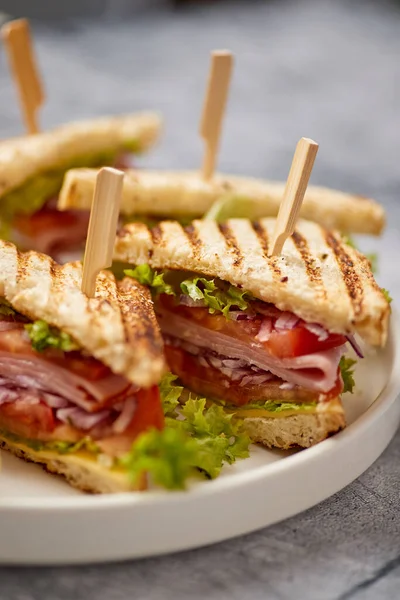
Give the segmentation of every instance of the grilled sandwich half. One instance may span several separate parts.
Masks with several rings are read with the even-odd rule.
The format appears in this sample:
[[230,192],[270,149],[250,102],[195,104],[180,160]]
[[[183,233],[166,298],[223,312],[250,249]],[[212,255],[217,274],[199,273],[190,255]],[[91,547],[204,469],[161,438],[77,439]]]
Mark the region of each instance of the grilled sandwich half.
[[133,487],[121,459],[128,453],[138,436],[150,428],[163,429],[163,414],[157,385],[164,370],[161,335],[156,321],[148,289],[129,277],[117,283],[110,272],[101,272],[98,278],[95,298],[88,299],[80,290],[82,271],[80,263],[58,265],[50,257],[34,252],[20,253],[12,243],[0,242],[0,258],[2,267],[0,275],[0,446],[20,457],[43,465],[49,472],[61,474],[74,486],[88,492],[115,492],[144,487],[146,483],[144,476]]
[[[213,217],[224,220],[231,216],[248,217],[254,219],[277,216],[285,185],[283,183],[225,175],[216,175],[209,181],[204,181],[197,172],[167,172],[128,170],[125,175],[121,208],[125,220],[170,218],[186,221],[199,217],[211,210]],[[380,234],[384,228],[385,216],[383,207],[373,200],[359,196],[319,187],[309,186],[302,205],[301,216],[327,227],[350,233]],[[58,205],[61,210],[72,209],[90,210],[96,175],[96,169],[74,169],[67,172],[61,192]]]
[[341,395],[345,388],[351,388],[351,376],[348,372],[349,363],[344,356],[349,343],[361,353],[355,336],[374,346],[383,346],[386,342],[390,309],[388,302],[373,277],[368,260],[353,248],[344,243],[338,233],[327,231],[315,223],[300,220],[294,234],[286,243],[281,256],[269,257],[269,246],[275,224],[274,218],[254,222],[244,219],[232,219],[223,224],[207,221],[195,221],[185,228],[176,222],[166,221],[151,229],[140,223],[127,224],[117,235],[114,258],[137,266],[128,273],[151,288],[158,320],[164,338],[166,357],[171,369],[191,391],[224,405],[225,409],[242,417],[253,440],[272,447],[311,446],[345,426]]
[[106,165],[126,167],[128,154],[147,150],[158,138],[161,124],[159,116],[153,113],[139,113],[115,117],[107,117],[67,124],[45,133],[6,140],[0,143],[0,192],[1,236],[16,243],[23,249],[32,249],[49,254],[62,261],[74,250],[81,253],[88,226],[88,215],[80,211],[67,211],[62,213],[57,210],[57,196],[60,190],[65,172],[72,167],[100,167]]

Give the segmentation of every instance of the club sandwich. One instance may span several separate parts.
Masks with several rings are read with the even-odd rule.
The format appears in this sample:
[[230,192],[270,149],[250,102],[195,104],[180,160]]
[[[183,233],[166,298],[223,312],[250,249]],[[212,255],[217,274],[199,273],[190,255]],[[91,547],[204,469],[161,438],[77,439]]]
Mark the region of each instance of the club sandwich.
[[340,396],[353,388],[351,368],[354,361],[348,354],[351,347],[362,357],[360,343],[382,348],[386,342],[391,305],[374,279],[368,259],[344,241],[339,233],[330,231],[313,222],[300,220],[293,235],[286,241],[281,255],[270,257],[270,245],[276,220],[269,218],[253,222],[246,219],[233,219],[221,224],[212,221],[198,220],[185,227],[175,221],[166,221],[151,229],[142,223],[127,224],[117,235],[114,259],[134,266],[126,273],[149,287],[152,291],[157,318],[164,338],[166,359],[171,370],[190,391],[223,406],[225,410],[245,419],[245,426],[252,440],[268,447],[289,448],[294,446],[309,447],[345,427],[345,417]]
[[31,249],[51,255],[60,262],[81,256],[88,225],[88,213],[72,210],[60,212],[57,208],[57,198],[66,171],[74,167],[99,167],[107,165],[123,168],[129,166],[128,154],[145,151],[154,144],[160,132],[160,119],[155,113],[139,113],[122,116],[101,118],[67,124],[45,133],[11,139],[0,142],[0,197],[1,237],[14,242],[22,249]]
[[124,458],[143,432],[163,429],[164,417],[157,385],[164,371],[162,340],[154,313],[149,290],[130,277],[117,282],[111,272],[103,271],[98,277],[95,297],[89,298],[81,292],[82,267],[80,263],[68,263],[61,266],[45,255],[34,252],[22,253],[10,242],[0,242],[0,258],[2,267],[0,277],[0,447],[23,459],[41,464],[47,471],[64,476],[70,484],[84,491],[102,493],[116,492],[147,487],[145,473],[133,484],[124,466]]
[[[128,170],[125,175],[121,206],[121,213],[124,221],[175,219],[184,223],[202,217],[223,221],[231,217],[247,217],[255,220],[264,217],[276,217],[278,212],[285,187],[284,183],[228,175],[216,174],[212,179],[205,181],[198,172],[173,172]],[[383,207],[371,199],[325,188],[309,186],[302,205],[301,216],[306,219],[314,221],[329,229],[337,229],[342,232],[379,235],[385,226],[385,213]],[[66,173],[58,204],[60,210],[90,210],[97,171],[93,169],[72,169]]]

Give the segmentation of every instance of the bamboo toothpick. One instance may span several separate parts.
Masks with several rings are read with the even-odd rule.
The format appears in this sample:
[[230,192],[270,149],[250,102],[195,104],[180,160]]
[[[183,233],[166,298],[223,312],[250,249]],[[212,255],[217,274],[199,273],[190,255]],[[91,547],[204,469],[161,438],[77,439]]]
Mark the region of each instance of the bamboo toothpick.
[[202,176],[204,180],[209,180],[214,173],[218,149],[222,123],[224,115],[229,88],[233,63],[233,56],[231,52],[227,51],[214,51],[211,55],[211,64],[206,94],[203,109],[200,127],[200,134],[204,140],[205,144],[205,150],[202,167]]
[[44,102],[45,98],[44,92],[34,53],[28,20],[24,19],[19,19],[3,25],[1,29],[2,36],[5,44],[13,77],[17,86],[21,107],[26,128],[29,134],[34,134],[39,132],[37,112],[40,107]]
[[285,189],[284,194],[276,221],[274,233],[272,239],[270,256],[279,255],[287,238],[293,233],[309,180],[319,145],[314,141],[307,138],[301,138],[297,145]]
[[119,213],[124,173],[114,168],[104,167],[99,172],[97,176],[90,216],[83,266],[82,284],[81,289],[88,297],[94,297],[96,288],[96,279],[100,270],[111,266]]

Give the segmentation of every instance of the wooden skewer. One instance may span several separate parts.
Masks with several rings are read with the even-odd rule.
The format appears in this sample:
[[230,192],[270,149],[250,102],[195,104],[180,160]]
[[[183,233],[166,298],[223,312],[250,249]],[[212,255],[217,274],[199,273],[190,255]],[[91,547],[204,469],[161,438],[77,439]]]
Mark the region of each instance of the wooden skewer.
[[44,102],[45,96],[34,53],[30,31],[29,24],[26,19],[19,19],[3,25],[1,31],[7,52],[12,72],[18,91],[21,107],[26,128],[29,134],[34,134],[39,132],[39,128],[37,120],[37,111]]
[[319,145],[314,141],[307,138],[301,138],[297,145],[285,189],[284,194],[276,221],[275,229],[272,239],[270,255],[279,255],[287,238],[294,232],[295,227],[311,173]]
[[208,83],[200,126],[200,134],[205,142],[205,150],[202,167],[202,176],[204,180],[209,180],[214,173],[218,149],[222,123],[224,115],[230,82],[233,63],[233,56],[231,52],[227,51],[214,51],[211,55],[211,65],[209,75]]
[[96,288],[96,279],[100,270],[111,266],[119,213],[124,173],[114,168],[104,167],[99,172],[97,176],[90,216],[83,266],[82,284],[81,289],[88,297],[94,297]]

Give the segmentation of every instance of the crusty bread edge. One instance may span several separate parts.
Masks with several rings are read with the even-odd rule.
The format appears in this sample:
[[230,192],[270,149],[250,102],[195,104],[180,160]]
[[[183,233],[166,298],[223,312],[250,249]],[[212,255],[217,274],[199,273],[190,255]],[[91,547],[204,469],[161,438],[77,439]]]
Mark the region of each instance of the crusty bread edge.
[[328,437],[344,428],[346,424],[344,414],[345,413],[336,411],[332,412],[319,412],[312,414],[302,414],[279,418],[268,418],[252,417],[244,419],[244,428],[254,443],[259,443],[268,448],[277,448],[285,450],[295,447],[308,448],[322,441]]
[[73,487],[85,492],[97,494],[104,494],[144,490],[147,486],[145,474],[137,485],[133,487],[127,475],[122,472],[112,470],[103,466],[94,459],[89,458],[76,454],[60,454],[46,451],[38,452],[24,445],[11,442],[10,440],[0,437],[0,448],[8,451],[15,456],[28,462],[32,462],[41,465],[48,473],[61,476]]
[[[198,172],[186,171],[154,171],[126,170],[121,205],[121,213],[129,216],[133,214],[150,214],[154,216],[160,215],[164,218],[176,218],[182,215],[197,218],[210,208],[214,201],[228,193],[250,198],[253,202],[253,219],[277,215],[285,184],[281,182],[221,174],[216,174],[212,181],[206,182],[198,178]],[[384,207],[371,198],[323,187],[308,186],[301,214],[303,218],[316,221],[329,229],[338,229],[352,233],[380,235],[385,227],[385,212]],[[63,211],[69,208],[90,209],[97,169],[77,169],[67,171],[59,197],[58,208]]]

